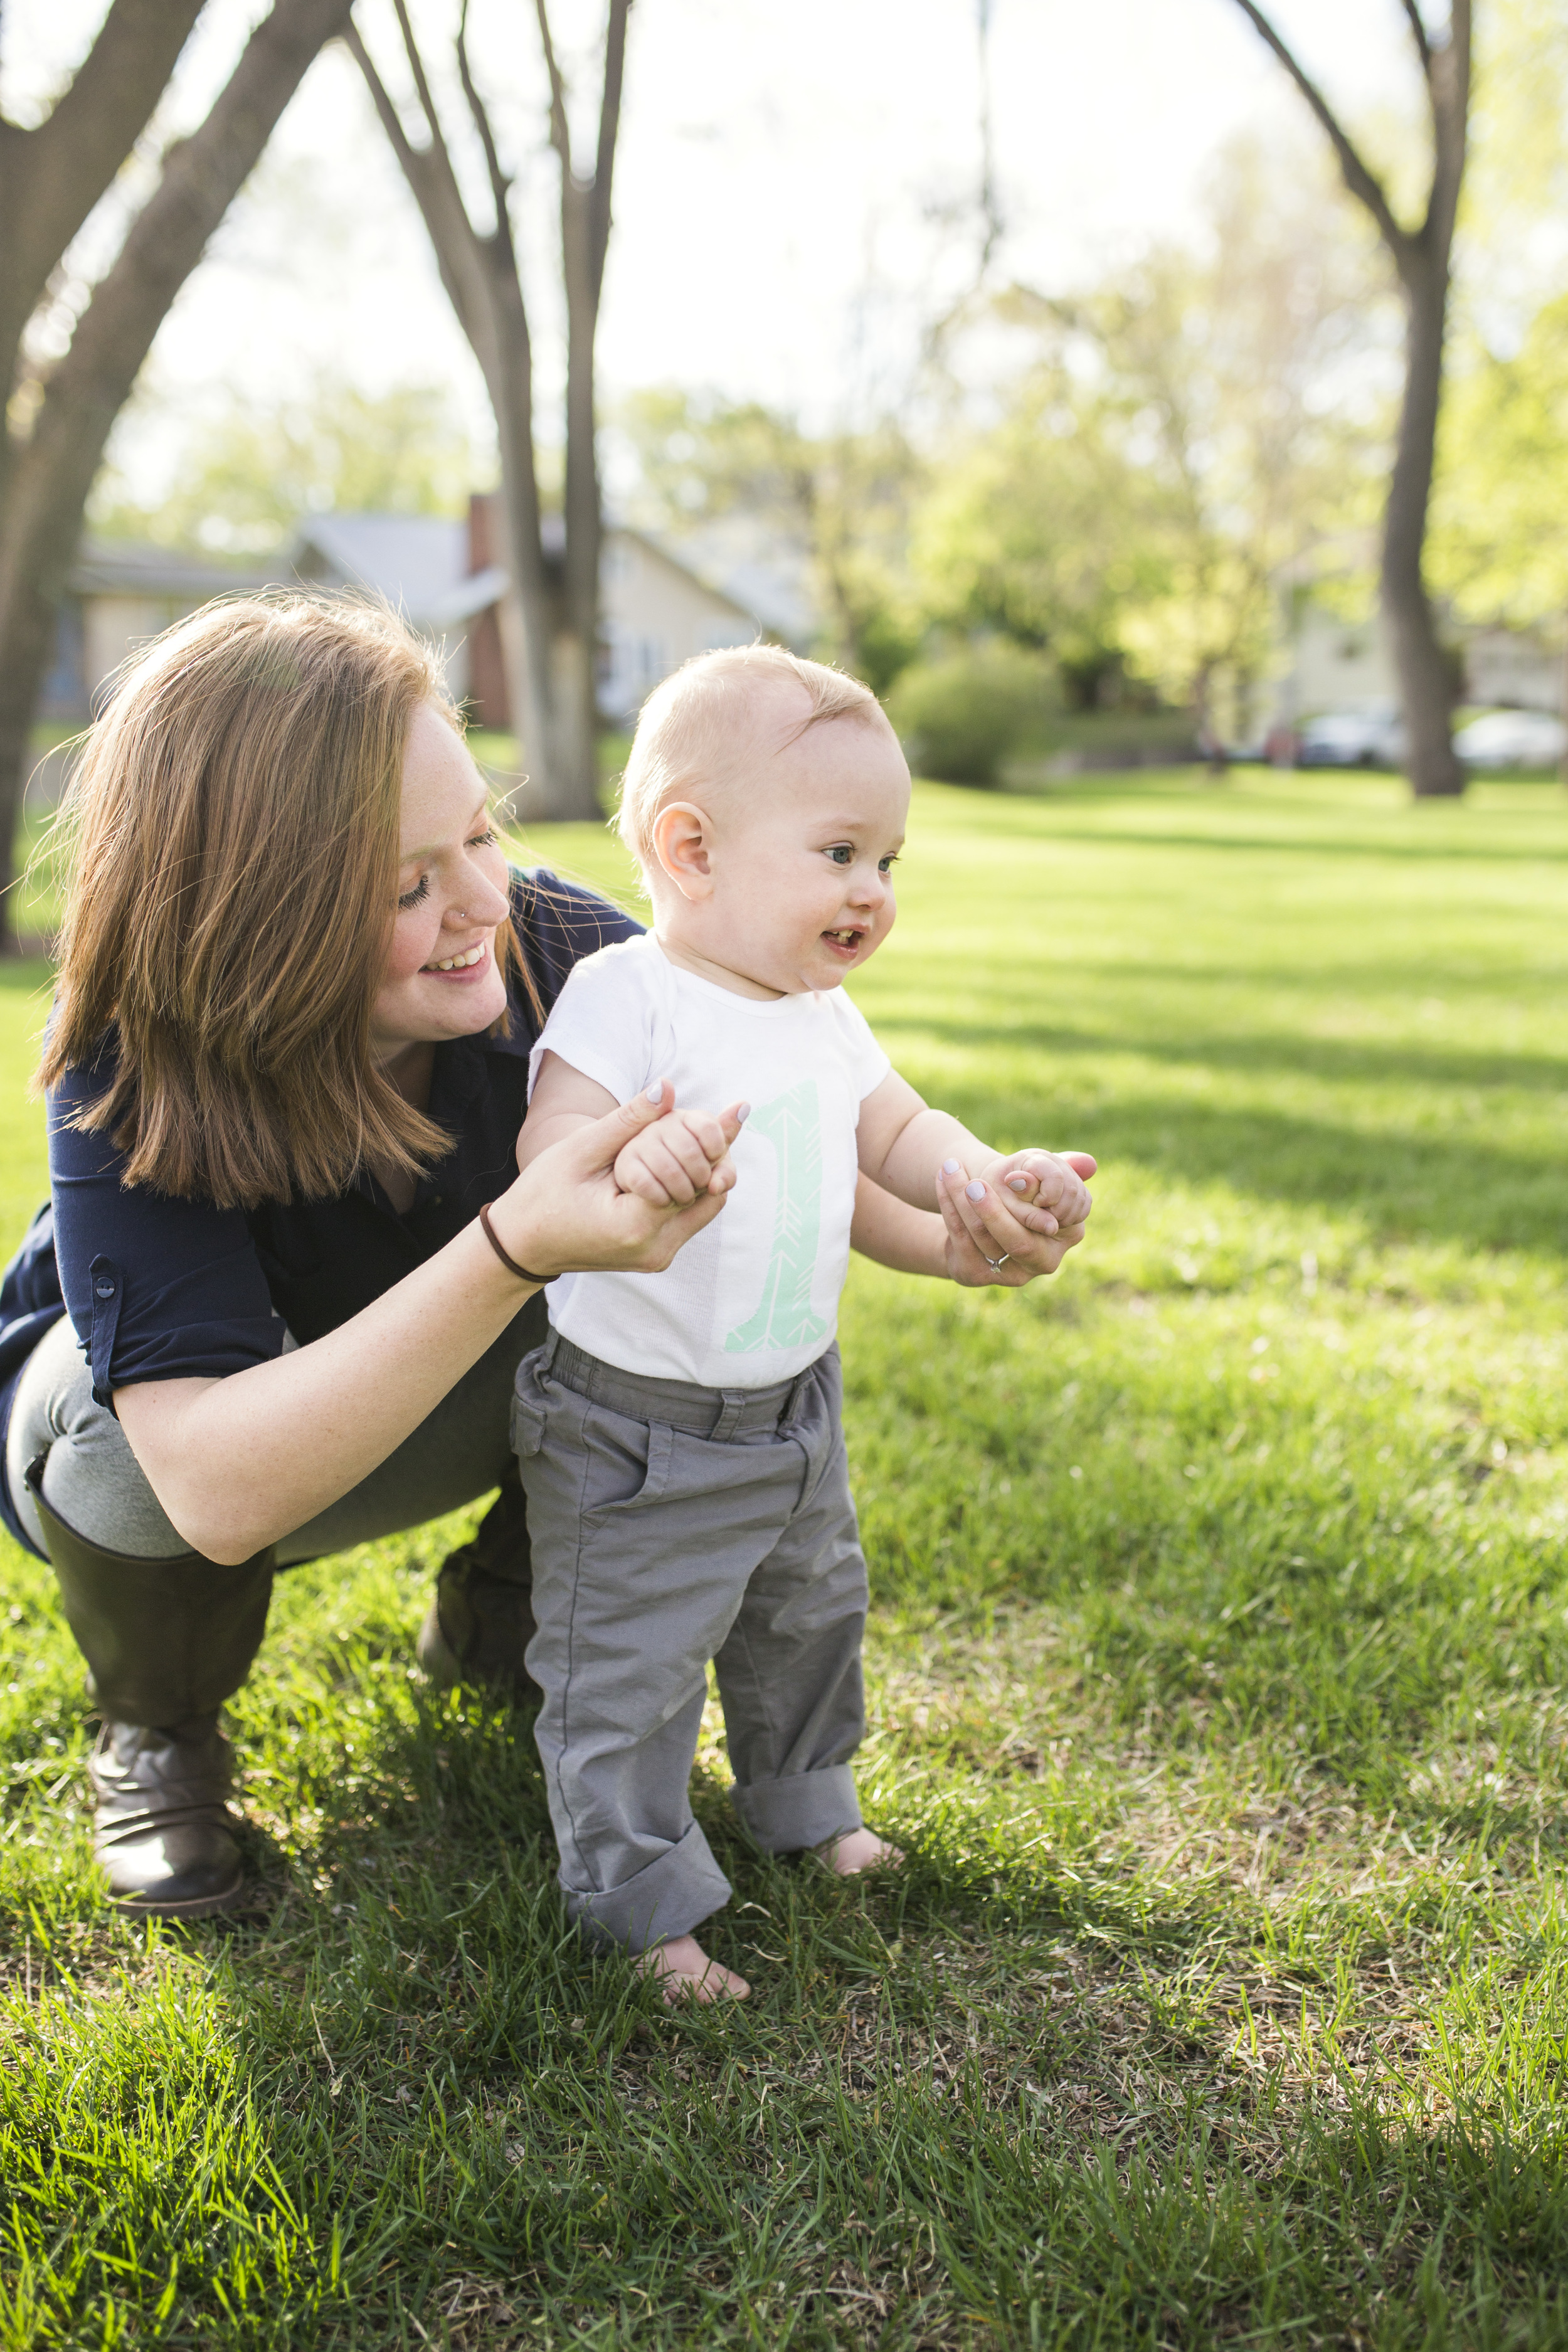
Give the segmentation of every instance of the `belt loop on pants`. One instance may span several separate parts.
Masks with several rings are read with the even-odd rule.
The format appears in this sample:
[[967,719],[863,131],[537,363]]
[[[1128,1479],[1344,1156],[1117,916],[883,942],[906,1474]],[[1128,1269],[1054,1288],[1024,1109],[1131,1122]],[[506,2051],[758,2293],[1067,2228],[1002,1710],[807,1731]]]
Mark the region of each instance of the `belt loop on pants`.
[[722,1400],[722,1407],[709,1434],[712,1442],[727,1442],[734,1436],[746,1407],[751,1401],[752,1392],[742,1390],[725,1390],[719,1392]]
[[779,1433],[782,1436],[791,1431],[801,1415],[817,1367],[815,1362],[803,1370],[795,1378],[779,1421]]

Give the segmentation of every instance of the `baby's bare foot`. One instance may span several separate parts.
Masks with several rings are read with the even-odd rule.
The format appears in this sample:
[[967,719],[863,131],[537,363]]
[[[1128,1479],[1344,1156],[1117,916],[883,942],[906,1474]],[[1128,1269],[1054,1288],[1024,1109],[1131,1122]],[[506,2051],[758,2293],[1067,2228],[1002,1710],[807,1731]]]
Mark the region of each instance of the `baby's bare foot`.
[[837,1875],[850,1875],[875,1869],[896,1867],[905,1860],[903,1852],[864,1827],[826,1841],[816,1849],[817,1855]]
[[688,1999],[706,2004],[725,1997],[744,1999],[752,1990],[745,1979],[709,1957],[692,1935],[669,1939],[637,1956],[636,1966],[639,1974],[655,1979],[667,2004]]

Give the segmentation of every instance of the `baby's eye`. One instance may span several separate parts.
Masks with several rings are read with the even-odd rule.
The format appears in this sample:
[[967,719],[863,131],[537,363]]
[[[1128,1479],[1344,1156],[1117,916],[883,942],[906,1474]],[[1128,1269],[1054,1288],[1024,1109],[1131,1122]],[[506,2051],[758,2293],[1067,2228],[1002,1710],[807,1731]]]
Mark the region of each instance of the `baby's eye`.
[[851,845],[840,844],[829,847],[826,854],[837,866],[847,866],[853,863],[855,852]]
[[879,860],[879,871],[884,875],[889,872],[893,865],[899,862],[897,854],[890,854]]

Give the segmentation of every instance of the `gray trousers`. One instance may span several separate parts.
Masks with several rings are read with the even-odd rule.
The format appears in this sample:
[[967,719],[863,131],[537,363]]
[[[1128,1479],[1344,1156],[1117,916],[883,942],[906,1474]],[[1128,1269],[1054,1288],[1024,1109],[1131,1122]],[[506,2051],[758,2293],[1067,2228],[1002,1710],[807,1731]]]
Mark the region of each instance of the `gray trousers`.
[[[30,1462],[44,1454],[43,1492],[51,1511],[84,1538],[101,1549],[147,1559],[173,1559],[189,1549],[159,1504],[113,1413],[92,1397],[90,1376],[69,1324],[63,1319],[48,1331],[27,1363],[15,1397],[5,1451],[5,1473],[19,1516],[41,1550],[46,1547],[25,1473]],[[480,1496],[499,1485],[510,1462],[510,1422],[515,1373],[521,1358],[538,1346],[546,1328],[542,1293],[534,1297],[428,1417],[365,1480],[276,1546],[278,1566],[291,1566],[420,1524]]]
[[736,1810],[756,1843],[773,1853],[812,1846],[861,1824],[850,1760],[865,1728],[860,1654],[868,1593],[840,1423],[841,1371],[836,1347],[794,1381],[762,1391],[720,1391],[621,1372],[554,1335],[519,1367],[512,1427],[527,1497],[538,1631],[526,1662],[544,1697],[536,1725],[568,1909],[593,1942],[637,1949],[687,1933],[732,1892],[689,1808],[689,1785],[712,1659],[723,1704]]

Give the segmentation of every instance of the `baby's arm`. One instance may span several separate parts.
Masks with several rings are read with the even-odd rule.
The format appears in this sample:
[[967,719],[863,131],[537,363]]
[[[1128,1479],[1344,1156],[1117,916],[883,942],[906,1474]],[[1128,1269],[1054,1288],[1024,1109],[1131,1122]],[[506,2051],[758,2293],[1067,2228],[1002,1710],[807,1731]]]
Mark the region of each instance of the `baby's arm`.
[[[723,1193],[733,1185],[735,1172],[720,1120],[709,1115],[668,1108],[665,1116],[635,1137],[617,1157],[613,1170],[617,1188],[658,1206],[689,1203],[703,1193]],[[615,1096],[550,1050],[545,1051],[517,1148],[520,1169],[579,1127],[603,1117],[616,1105]],[[674,1092],[664,1080],[647,1089],[650,1101],[659,1101]],[[745,1108],[735,1107],[741,1118]]]
[[[977,1139],[952,1115],[927,1107],[915,1090],[897,1072],[891,1072],[861,1104],[858,1135],[859,1166],[868,1178],[921,1210],[942,1205],[938,1173],[989,1180],[1012,1194],[1015,1213],[1031,1231],[1049,1234],[1082,1225],[1091,1202],[1081,1178],[1094,1166],[1086,1154],[1064,1158],[1037,1149],[1005,1156]],[[1081,1174],[1074,1158],[1085,1160]]]

